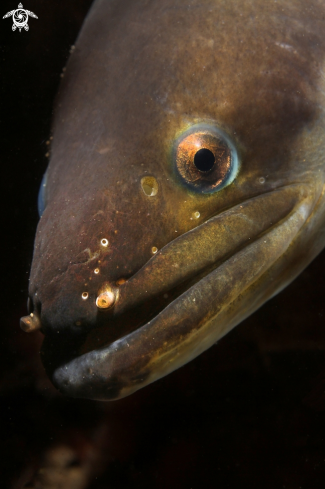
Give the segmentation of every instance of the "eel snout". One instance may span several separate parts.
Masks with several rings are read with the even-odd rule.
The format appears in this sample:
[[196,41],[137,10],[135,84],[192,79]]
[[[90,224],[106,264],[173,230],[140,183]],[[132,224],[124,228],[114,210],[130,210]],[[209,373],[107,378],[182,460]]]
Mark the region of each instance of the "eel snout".
[[126,335],[101,348],[95,349],[66,362],[52,371],[52,380],[60,391],[71,396],[107,400],[121,398],[168,374],[194,358],[212,345],[252,311],[248,310],[244,297],[248,290],[252,291],[250,301],[256,308],[281,287],[281,280],[276,277],[270,282],[260,280],[286,252],[311,213],[317,196],[307,185],[295,184],[286,186],[248,200],[215,216],[197,228],[176,239],[165,247],[132,278],[121,286],[118,300],[114,306],[114,315],[131,310],[135,305],[167,290],[179,283],[197,277],[195,281],[150,321]]

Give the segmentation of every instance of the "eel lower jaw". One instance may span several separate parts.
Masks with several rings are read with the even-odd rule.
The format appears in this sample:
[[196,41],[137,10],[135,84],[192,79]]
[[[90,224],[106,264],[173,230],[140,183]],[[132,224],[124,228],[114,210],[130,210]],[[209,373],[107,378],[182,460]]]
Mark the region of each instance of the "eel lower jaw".
[[[150,321],[123,337],[101,348],[95,349],[62,364],[52,372],[52,380],[61,392],[70,396],[104,400],[111,400],[124,397],[180,367],[207,349],[272,295],[281,285],[281,280],[274,277],[273,284],[269,276],[271,268],[287,251],[311,213],[315,201],[301,185],[286,187],[243,203],[240,209],[232,209],[208,221],[206,225],[220,221],[215,229],[220,232],[221,219],[229,219],[234,225],[238,225],[237,215],[240,219],[259,208],[263,212],[263,202],[272,214],[272,226],[254,233],[255,237],[254,241],[238,249],[239,236],[235,243],[235,252],[220,265],[202,278],[179,296]],[[134,276],[133,283],[138,286],[151,270],[148,264]],[[174,255],[167,247],[161,255],[161,263],[157,260],[158,267],[171,261]],[[137,303],[135,291],[132,296],[132,280],[129,286],[131,300],[128,305]],[[120,312],[128,309],[126,300],[120,303]],[[261,214],[257,220],[251,222],[252,227],[263,221]],[[205,227],[201,226],[193,231],[200,234]],[[155,292],[163,286],[163,280],[160,280]],[[283,199],[287,204],[283,216]],[[229,256],[227,233],[222,236],[227,242]],[[276,212],[278,208],[278,218],[274,219]],[[169,247],[175,246],[176,239]]]

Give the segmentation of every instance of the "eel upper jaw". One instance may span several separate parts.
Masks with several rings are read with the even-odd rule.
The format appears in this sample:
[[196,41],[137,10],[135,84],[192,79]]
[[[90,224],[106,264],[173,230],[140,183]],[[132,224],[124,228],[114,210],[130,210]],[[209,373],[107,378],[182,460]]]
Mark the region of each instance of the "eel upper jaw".
[[[202,269],[213,260],[217,261],[223,257],[227,259],[186,290],[150,321],[134,331],[104,347],[90,351],[63,364],[53,370],[52,379],[61,392],[71,396],[105,400],[110,400],[124,397],[171,372],[189,361],[208,348],[260,305],[276,290],[276,283],[267,294],[264,287],[257,294],[253,292],[255,302],[249,311],[241,297],[251,290],[254,286],[272,266],[287,250],[312,212],[317,196],[302,184],[287,186],[248,200],[237,206],[216,216],[192,231],[190,243],[187,233],[169,244],[131,279],[121,289],[120,299],[116,305],[116,314],[120,314],[144,300],[142,287],[147,287],[149,276],[152,281],[151,295],[153,296],[181,280],[187,280],[198,269]],[[175,261],[175,247],[190,246],[207,234],[221,236],[214,247],[208,248],[194,265],[190,262],[185,270],[180,267],[166,277],[160,272]],[[234,239],[233,232],[238,229]],[[248,235],[254,236],[251,241]]]

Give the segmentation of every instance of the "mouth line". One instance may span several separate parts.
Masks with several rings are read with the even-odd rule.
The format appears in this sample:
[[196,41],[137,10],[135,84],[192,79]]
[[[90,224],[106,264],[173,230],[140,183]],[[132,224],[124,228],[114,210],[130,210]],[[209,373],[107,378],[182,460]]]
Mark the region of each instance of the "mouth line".
[[[182,296],[188,294],[191,288],[224,265],[228,260],[233,258],[247,247],[268,234],[292,213],[297,203],[306,193],[305,185],[299,184],[290,184],[246,200],[210,218],[199,226],[178,237],[164,247],[143,267],[124,284],[120,286],[118,299],[112,310],[102,313],[104,315],[109,314],[103,321],[102,325],[89,333],[90,337],[86,342],[83,350],[88,352],[93,346],[92,336],[97,336],[97,348],[112,343],[142,328],[156,318]],[[192,259],[198,244],[204,242],[208,236],[210,244],[196,254],[196,259]],[[276,199],[279,205],[273,204]],[[130,321],[130,312],[133,313]]]
[[[306,185],[297,185],[276,190],[268,195],[247,201],[222,215],[228,222],[229,226],[223,227],[218,223],[219,215],[204,224],[215,225],[217,233],[221,233],[220,241],[210,243],[216,254],[224,241],[225,245],[222,251],[231,252],[231,256],[223,254],[222,264],[215,262],[215,268],[211,271],[200,269],[204,276],[198,280],[199,273],[183,282],[184,291],[146,322],[105,344],[98,344],[96,335],[85,350],[54,364],[47,358],[48,370],[53,382],[61,392],[71,396],[103,400],[111,400],[121,398],[170,373],[196,357],[211,346],[276,292],[282,286],[281,261],[313,211],[316,197],[314,192],[309,192]],[[228,241],[244,214],[247,218],[252,213],[255,220],[246,220],[233,239]],[[239,244],[254,229],[254,240],[239,249]],[[158,262],[158,268],[172,260],[173,255],[165,251],[164,260]],[[135,277],[145,278],[149,263]],[[141,294],[133,297],[133,304],[143,302]],[[44,355],[53,351],[50,341]],[[203,238],[199,227],[195,238]],[[124,301],[124,311],[131,312]],[[202,256],[196,259],[202,264]],[[268,280],[263,278],[270,273]]]

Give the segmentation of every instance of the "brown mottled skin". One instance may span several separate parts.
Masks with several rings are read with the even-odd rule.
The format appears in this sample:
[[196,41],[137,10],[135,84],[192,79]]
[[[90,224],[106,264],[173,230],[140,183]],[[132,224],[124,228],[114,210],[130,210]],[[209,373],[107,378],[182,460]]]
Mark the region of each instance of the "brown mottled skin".
[[[295,278],[323,247],[325,242],[324,160],[325,148],[324,129],[325,1],[287,0],[275,2],[258,0],[97,0],[88,15],[68,64],[57,101],[46,193],[46,208],[38,226],[30,283],[30,298],[45,335],[42,353],[43,361],[54,384],[66,395],[107,400],[125,396],[172,371],[201,353]],[[228,135],[239,155],[239,171],[233,182],[219,191],[207,193],[191,189],[175,170],[175,145],[183,132],[199,124],[215,126]],[[95,305],[96,297],[104,285],[119,291],[114,307],[102,312]],[[140,182],[145,175],[156,177],[158,194],[150,197],[143,192]],[[106,249],[100,245],[102,237],[110,242]],[[81,294],[88,291],[89,298],[82,301]],[[125,284],[115,285],[120,278],[126,279]],[[152,247],[158,247],[158,254],[152,255]],[[192,218],[198,210],[200,218]]]

